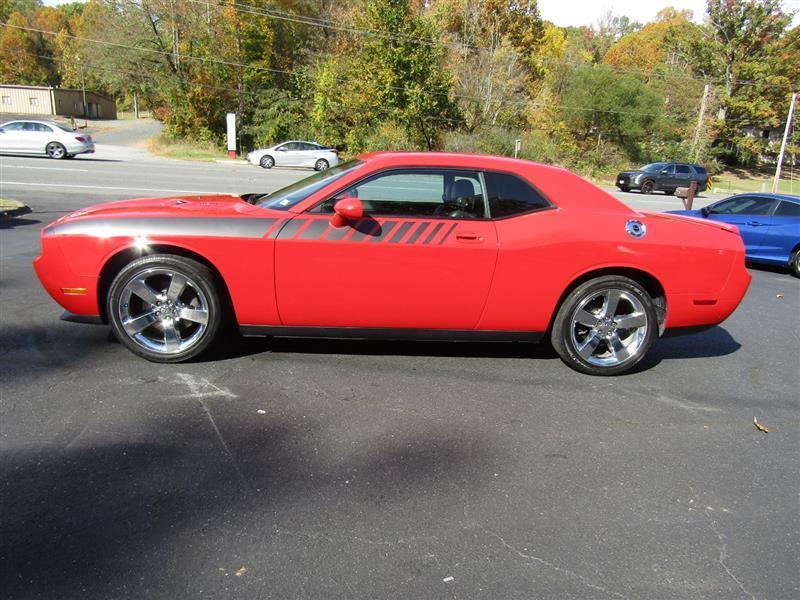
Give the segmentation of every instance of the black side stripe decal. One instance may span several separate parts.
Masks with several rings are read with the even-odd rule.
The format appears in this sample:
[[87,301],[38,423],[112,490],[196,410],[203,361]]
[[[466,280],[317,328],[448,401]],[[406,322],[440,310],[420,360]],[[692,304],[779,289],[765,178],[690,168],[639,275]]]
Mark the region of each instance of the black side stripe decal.
[[416,241],[427,228],[429,223],[422,222],[419,226],[411,235],[406,242],[408,244],[412,244],[416,242]]
[[440,245],[444,243],[444,242],[450,235],[457,225],[455,222],[447,231],[445,234],[440,240],[438,244]]
[[306,223],[307,219],[300,219],[296,218],[289,221],[281,230],[279,234],[279,239],[292,239],[297,233],[302,226]]
[[433,229],[424,240],[423,244],[429,244],[433,239],[442,227],[443,225],[442,223],[438,223]]
[[331,228],[325,239],[332,241],[341,241],[352,229],[348,226],[343,226],[345,227]]
[[397,229],[395,233],[389,241],[389,243],[398,243],[411,228],[411,227],[417,223],[413,222],[405,222]]
[[380,227],[370,241],[373,242],[381,242],[387,238],[394,227],[398,223],[395,221],[387,221],[382,223]]
[[371,219],[364,219],[357,222],[354,228],[355,230],[352,235],[348,239],[348,241],[363,241],[367,235],[371,235],[380,225],[378,222]]
[[311,222],[308,227],[303,230],[298,239],[309,240],[314,240],[319,239],[328,227],[329,221],[328,219],[316,219]]

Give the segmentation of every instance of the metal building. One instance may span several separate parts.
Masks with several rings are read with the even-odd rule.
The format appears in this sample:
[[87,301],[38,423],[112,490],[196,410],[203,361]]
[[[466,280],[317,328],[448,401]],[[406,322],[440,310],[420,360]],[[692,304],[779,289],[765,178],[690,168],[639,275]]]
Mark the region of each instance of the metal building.
[[82,90],[63,88],[56,88],[41,86],[7,85],[2,84],[0,88],[0,113],[9,113],[19,115],[40,115],[106,119],[116,119],[117,115],[116,106],[113,100],[94,92],[85,91],[85,97],[86,107],[84,111],[84,95]]

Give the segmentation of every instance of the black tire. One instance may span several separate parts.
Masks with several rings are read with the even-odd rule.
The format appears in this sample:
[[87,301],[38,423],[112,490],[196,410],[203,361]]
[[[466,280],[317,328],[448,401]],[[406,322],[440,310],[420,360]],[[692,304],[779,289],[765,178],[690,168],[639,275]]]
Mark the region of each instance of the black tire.
[[67,152],[65,147],[61,143],[57,142],[49,142],[46,147],[45,150],[48,157],[54,159],[65,159],[67,156]]
[[798,249],[793,255],[790,262],[789,266],[790,270],[795,277],[800,277],[800,249]]
[[[107,298],[107,314],[114,336],[132,352],[152,362],[177,363],[191,359],[206,350],[216,339],[222,326],[224,307],[221,301],[214,274],[208,267],[194,260],[179,256],[162,254],[142,257],[125,266],[113,280]],[[175,281],[175,298],[169,298]]]
[[[640,284],[626,277],[612,275],[595,278],[580,285],[569,294],[561,304],[555,317],[551,331],[551,343],[565,364],[577,371],[588,374],[602,376],[617,375],[629,370],[642,360],[658,335],[658,322],[653,300]],[[611,307],[604,297],[617,294],[617,305],[611,315],[604,313],[604,307]],[[641,322],[641,326],[629,328],[618,326],[626,321],[632,325]],[[626,309],[631,312],[619,314]]]
[[630,189],[629,187],[620,187],[619,189],[623,192],[627,193],[628,191],[629,193]]
[[641,188],[641,193],[646,194],[652,194],[655,189],[655,182],[648,179],[642,183]]
[[319,171],[323,171],[329,168],[329,162],[324,159],[320,159],[315,162],[314,170]]
[[259,163],[262,168],[268,169],[272,168],[275,164],[273,157],[266,155],[261,158]]
[[667,195],[671,196],[675,194],[676,190],[674,189],[670,190],[664,190],[664,193]]

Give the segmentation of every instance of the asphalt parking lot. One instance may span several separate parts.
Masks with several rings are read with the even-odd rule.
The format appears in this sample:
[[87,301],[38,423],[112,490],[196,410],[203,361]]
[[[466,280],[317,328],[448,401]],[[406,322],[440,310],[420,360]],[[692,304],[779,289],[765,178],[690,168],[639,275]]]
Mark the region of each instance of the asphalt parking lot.
[[[662,339],[634,374],[596,379],[570,371],[546,345],[228,339],[200,362],[159,366],[140,360],[110,338],[108,328],[61,322],[60,309],[39,285],[29,263],[38,253],[38,230],[64,213],[103,200],[181,193],[271,191],[307,173],[232,165],[128,160],[99,154],[70,161],[0,157],[0,195],[31,204],[34,213],[0,226],[0,598],[33,598],[795,598],[800,596],[800,421],[800,281],[782,272],[751,268],[753,283],[741,307],[722,326],[690,337]],[[629,194],[621,197],[636,208],[679,208],[675,198]],[[753,426],[754,416],[770,429],[764,434]]]

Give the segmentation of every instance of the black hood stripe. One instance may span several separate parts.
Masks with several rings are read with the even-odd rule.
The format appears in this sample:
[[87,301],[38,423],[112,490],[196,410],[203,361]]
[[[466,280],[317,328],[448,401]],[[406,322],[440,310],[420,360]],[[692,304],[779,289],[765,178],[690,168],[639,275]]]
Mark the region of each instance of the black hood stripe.
[[97,237],[130,237],[154,235],[202,237],[262,238],[277,220],[273,218],[231,218],[193,217],[189,218],[173,217],[135,218],[119,217],[121,218],[87,219],[66,222],[53,226],[53,232],[57,235],[85,235]]

